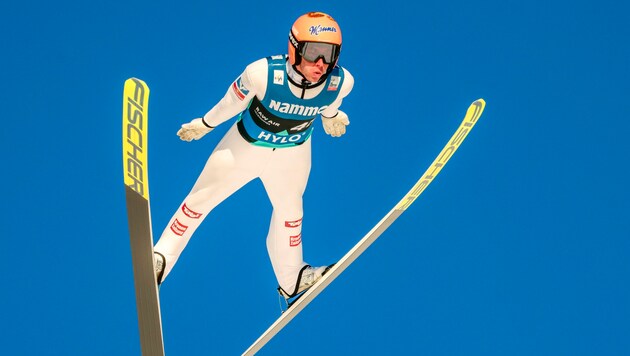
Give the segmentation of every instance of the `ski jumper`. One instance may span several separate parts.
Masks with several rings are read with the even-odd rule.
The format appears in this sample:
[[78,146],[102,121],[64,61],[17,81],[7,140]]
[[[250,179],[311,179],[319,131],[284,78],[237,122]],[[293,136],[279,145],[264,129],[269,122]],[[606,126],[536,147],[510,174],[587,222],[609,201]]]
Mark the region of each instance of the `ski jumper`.
[[323,82],[315,85],[300,87],[301,76],[286,62],[286,56],[281,55],[262,59],[252,63],[245,70],[232,84],[223,98],[203,118],[208,125],[216,126],[238,115],[238,120],[228,131],[213,151],[195,184],[167,225],[154,249],[165,257],[166,263],[163,279],[169,274],[194,232],[210,211],[224,200],[253,179],[259,178],[262,182],[273,208],[266,244],[273,269],[279,284],[284,290],[294,290],[299,270],[307,264],[303,261],[301,232],[303,217],[302,197],[306,187],[311,165],[311,136],[314,130],[313,123],[318,115],[332,117],[336,115],[344,97],[352,90],[354,79],[346,69],[336,66]]

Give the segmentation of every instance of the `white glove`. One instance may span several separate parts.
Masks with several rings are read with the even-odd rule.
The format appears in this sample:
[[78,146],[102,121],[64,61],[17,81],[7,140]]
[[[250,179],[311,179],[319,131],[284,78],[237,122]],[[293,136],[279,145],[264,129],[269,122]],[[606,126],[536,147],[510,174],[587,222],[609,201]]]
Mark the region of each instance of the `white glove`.
[[198,140],[208,133],[212,131],[214,127],[208,127],[202,120],[202,118],[198,118],[193,120],[189,123],[183,124],[176,134],[181,138],[181,140],[189,142],[194,139],[194,140]]
[[346,126],[350,124],[348,117],[343,111],[339,110],[336,116],[329,118],[322,116],[322,121],[325,132],[330,135],[334,137],[339,137],[346,133]]

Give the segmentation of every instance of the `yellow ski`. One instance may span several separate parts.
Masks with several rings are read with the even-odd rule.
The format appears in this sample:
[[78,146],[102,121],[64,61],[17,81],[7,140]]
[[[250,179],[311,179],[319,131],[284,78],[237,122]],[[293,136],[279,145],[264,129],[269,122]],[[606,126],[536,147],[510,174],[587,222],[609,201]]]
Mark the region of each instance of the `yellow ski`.
[[312,287],[305,292],[300,298],[293,302],[289,308],[244,352],[244,356],[254,355],[302,310],[370,246],[417,198],[435,178],[472,129],[481,115],[485,107],[484,99],[479,99],[471,104],[461,125],[428,169],[413,187],[395,207],[337,263]]
[[147,163],[148,159],[147,151],[148,135],[148,110],[149,88],[143,81],[135,78],[131,78],[125,81],[123,100],[122,142],[123,146],[123,169],[132,257],[141,348],[143,356],[163,356],[164,352],[159,297],[153,263],[153,244],[149,198],[148,175]]

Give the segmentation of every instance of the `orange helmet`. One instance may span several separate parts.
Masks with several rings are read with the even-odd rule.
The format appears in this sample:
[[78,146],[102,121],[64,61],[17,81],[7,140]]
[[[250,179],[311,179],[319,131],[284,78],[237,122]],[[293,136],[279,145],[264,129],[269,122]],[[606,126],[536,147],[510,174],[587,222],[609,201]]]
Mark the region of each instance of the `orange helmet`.
[[313,62],[323,59],[324,63],[329,64],[329,71],[331,71],[337,62],[341,48],[342,40],[341,31],[339,26],[335,20],[329,15],[321,12],[310,12],[299,17],[293,25],[289,33],[288,52],[289,63],[294,66],[299,65],[302,59]]

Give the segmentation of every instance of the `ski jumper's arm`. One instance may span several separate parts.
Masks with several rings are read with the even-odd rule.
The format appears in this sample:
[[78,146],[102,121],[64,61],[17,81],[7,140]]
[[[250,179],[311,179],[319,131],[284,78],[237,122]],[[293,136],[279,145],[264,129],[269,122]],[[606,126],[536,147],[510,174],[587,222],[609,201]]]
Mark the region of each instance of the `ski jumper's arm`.
[[344,72],[344,80],[339,93],[337,99],[324,110],[321,113],[322,116],[327,117],[332,117],[336,116],[339,109],[342,103],[344,98],[350,93],[353,88],[354,84],[354,79],[348,70],[342,67],[342,69]]
[[354,84],[354,78],[345,68],[341,67],[344,73],[344,79],[338,96],[334,102],[321,113],[321,117],[324,130],[327,134],[335,137],[339,137],[345,134],[346,128],[350,123],[348,115],[339,109],[344,97],[348,95],[352,89]]
[[264,96],[267,83],[267,60],[263,58],[254,62],[247,66],[243,73],[231,84],[223,98],[209,111],[203,117],[204,122],[211,126],[215,127],[246,110],[251,101],[255,95]]

